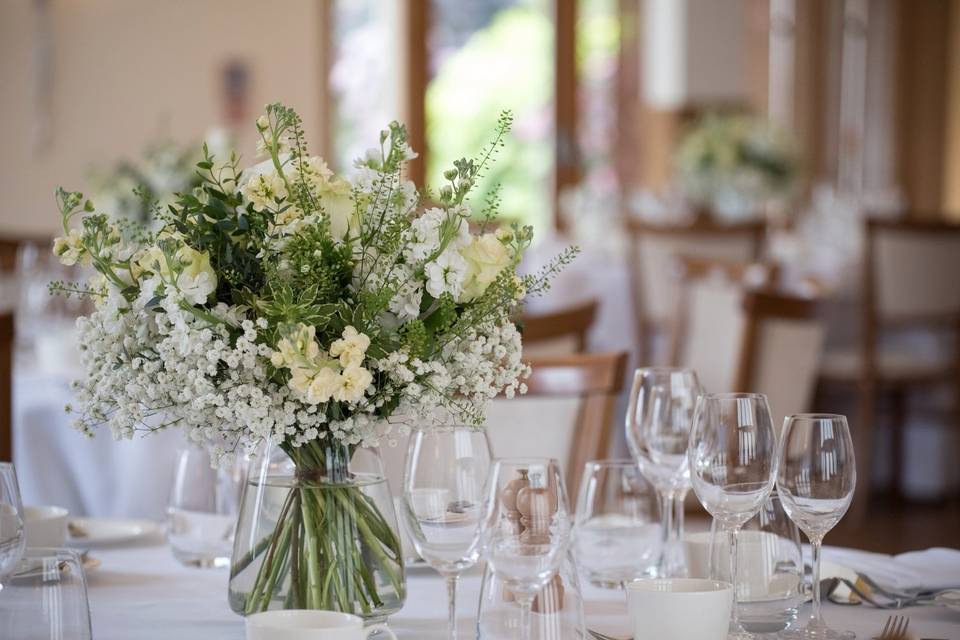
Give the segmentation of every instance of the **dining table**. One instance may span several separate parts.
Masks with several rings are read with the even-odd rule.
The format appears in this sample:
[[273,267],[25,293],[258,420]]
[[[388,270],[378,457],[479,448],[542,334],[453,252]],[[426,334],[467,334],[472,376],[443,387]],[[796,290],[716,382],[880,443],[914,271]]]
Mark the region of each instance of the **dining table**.
[[[87,572],[88,595],[92,619],[93,638],[97,640],[242,640],[245,635],[243,618],[230,609],[227,598],[228,568],[188,568],[177,562],[159,534],[134,544],[90,550],[90,556],[100,564]],[[825,603],[824,616],[833,629],[854,631],[861,640],[878,636],[890,613],[909,616],[912,638],[960,640],[960,611],[934,606],[919,606],[889,611],[862,605],[840,605]],[[446,587],[443,579],[428,567],[418,567],[407,571],[407,595],[404,607],[387,621],[400,640],[426,640],[446,638]],[[584,583],[582,587],[586,628],[618,639],[632,637],[623,591],[595,588]],[[482,575],[478,566],[461,578],[458,596],[458,626],[460,638],[474,638],[476,633],[476,615]],[[860,556],[876,564],[883,557],[854,550],[824,547],[824,561],[855,563]],[[808,603],[800,612],[800,619],[810,614]]]

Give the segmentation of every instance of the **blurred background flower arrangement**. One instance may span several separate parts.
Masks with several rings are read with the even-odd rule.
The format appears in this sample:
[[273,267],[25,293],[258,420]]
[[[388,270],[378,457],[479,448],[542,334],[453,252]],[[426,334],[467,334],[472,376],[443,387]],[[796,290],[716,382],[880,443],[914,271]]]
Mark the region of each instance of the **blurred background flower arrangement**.
[[676,153],[677,175],[682,192],[688,200],[697,206],[712,210],[718,218],[733,221],[753,217],[769,204],[783,204],[794,196],[801,177],[801,163],[796,143],[788,133],[764,119],[747,115],[711,113],[697,121],[682,139]]

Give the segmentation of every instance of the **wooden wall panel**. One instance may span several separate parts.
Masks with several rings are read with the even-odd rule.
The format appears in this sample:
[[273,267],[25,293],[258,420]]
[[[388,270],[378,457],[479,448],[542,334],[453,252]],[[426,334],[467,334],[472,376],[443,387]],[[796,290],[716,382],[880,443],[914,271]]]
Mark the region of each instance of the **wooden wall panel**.
[[905,192],[909,209],[922,215],[937,216],[942,206],[947,94],[948,31],[951,3],[945,0],[900,0],[898,8],[897,130],[898,172],[899,181]]

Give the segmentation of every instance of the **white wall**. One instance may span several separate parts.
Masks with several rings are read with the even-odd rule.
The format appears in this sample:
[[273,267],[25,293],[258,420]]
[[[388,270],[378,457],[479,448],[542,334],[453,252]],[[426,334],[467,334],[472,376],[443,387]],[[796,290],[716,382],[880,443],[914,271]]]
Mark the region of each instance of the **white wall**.
[[742,0],[646,0],[644,4],[643,64],[644,99],[650,106],[661,109],[672,109],[687,105],[743,101],[746,96],[745,67],[745,10]]
[[32,86],[35,64],[32,58],[37,35],[35,3],[30,0],[2,0],[0,10],[0,234],[54,233],[59,225],[53,198],[55,185],[82,190],[91,165],[108,166],[121,157],[136,157],[146,143],[164,134],[184,143],[201,138],[221,118],[221,74],[224,63],[235,58],[246,62],[250,71],[250,124],[244,130],[239,149],[253,162],[254,118],[265,103],[278,100],[296,107],[303,116],[308,135],[318,139],[317,124],[320,120],[320,17],[315,0],[285,0],[281,3],[252,0],[49,0],[52,75],[50,144],[42,150],[33,149],[34,104]]

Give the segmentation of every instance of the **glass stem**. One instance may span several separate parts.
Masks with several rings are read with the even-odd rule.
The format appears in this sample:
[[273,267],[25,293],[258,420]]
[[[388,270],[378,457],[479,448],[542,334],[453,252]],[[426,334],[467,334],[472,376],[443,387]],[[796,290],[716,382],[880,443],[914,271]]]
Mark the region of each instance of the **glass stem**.
[[685,577],[688,575],[687,566],[684,555],[683,539],[684,525],[684,517],[685,503],[687,490],[680,490],[674,494],[672,507],[674,512],[672,521],[673,529],[671,533],[673,549],[672,550],[673,556],[672,558],[674,577]]
[[661,491],[659,494],[661,517],[661,534],[662,546],[660,566],[660,572],[663,577],[674,577],[672,573],[673,569],[673,548],[672,541],[674,516],[673,491]]
[[738,601],[738,557],[737,540],[740,527],[736,526],[728,529],[728,540],[731,582],[733,589],[733,601],[731,621],[730,625],[733,632],[737,632],[741,631],[738,616],[738,609],[737,605]]
[[812,620],[818,625],[822,623],[821,602],[820,570],[821,556],[821,547],[822,539],[819,537],[810,539],[813,557],[813,591],[812,614]]
[[534,598],[534,594],[522,593],[515,593],[514,596],[520,608],[520,640],[530,640],[532,633],[532,606]]
[[456,611],[456,596],[459,576],[456,574],[445,575],[448,598],[448,629],[450,640],[456,640],[457,636]]

